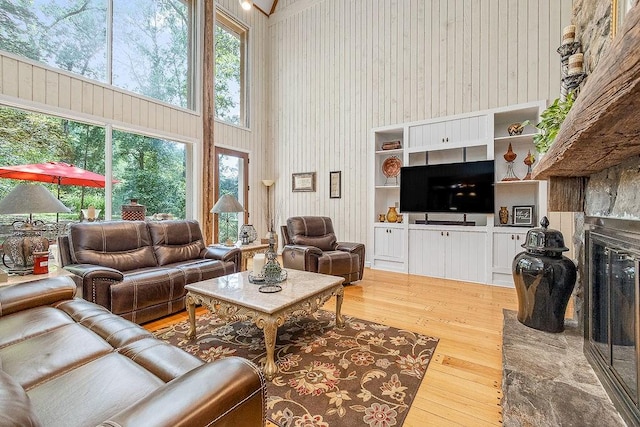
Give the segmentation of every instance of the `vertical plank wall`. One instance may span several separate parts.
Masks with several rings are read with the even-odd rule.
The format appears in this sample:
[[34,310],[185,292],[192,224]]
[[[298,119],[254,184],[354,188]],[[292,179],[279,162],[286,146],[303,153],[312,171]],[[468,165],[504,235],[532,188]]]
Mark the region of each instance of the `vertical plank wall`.
[[[272,127],[270,135],[278,177],[275,190],[280,224],[290,215],[313,214],[333,217],[339,239],[366,242],[372,213],[367,210],[372,186],[367,175],[370,147],[370,130],[375,127],[455,114],[538,100],[552,100],[560,95],[560,59],[556,49],[560,42],[562,28],[571,22],[572,0],[279,0],[276,12],[268,21],[270,41],[268,98]],[[312,193],[291,193],[291,173],[317,172],[317,191]],[[342,170],[342,199],[329,199],[329,171]]]

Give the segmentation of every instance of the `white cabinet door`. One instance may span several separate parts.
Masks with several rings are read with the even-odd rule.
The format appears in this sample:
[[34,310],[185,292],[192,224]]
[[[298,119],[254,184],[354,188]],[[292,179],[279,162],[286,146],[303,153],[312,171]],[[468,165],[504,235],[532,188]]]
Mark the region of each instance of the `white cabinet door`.
[[445,252],[444,248],[445,240],[443,231],[435,230],[415,230],[410,230],[409,237],[409,273],[412,274],[429,276],[434,277],[445,277]]
[[405,271],[405,263],[404,256],[406,243],[405,240],[405,231],[403,227],[395,227],[376,225],[374,231],[373,267],[387,270],[400,271]]
[[389,250],[388,246],[389,235],[388,228],[384,227],[374,227],[374,256],[379,257],[383,257],[388,256]]
[[447,144],[454,145],[458,145],[468,143],[475,145],[474,141],[482,140],[488,137],[487,115],[483,115],[435,122],[409,127],[409,147],[412,148],[424,147],[429,148],[446,148]]
[[451,231],[445,233],[446,239],[446,254],[445,267],[446,277],[452,279],[466,281],[486,283],[487,277],[487,236],[486,232],[464,231]]

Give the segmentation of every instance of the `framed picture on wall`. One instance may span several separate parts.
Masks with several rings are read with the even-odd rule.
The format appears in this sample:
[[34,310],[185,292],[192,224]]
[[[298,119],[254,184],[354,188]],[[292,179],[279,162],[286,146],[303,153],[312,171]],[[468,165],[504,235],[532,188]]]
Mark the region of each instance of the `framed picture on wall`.
[[535,222],[534,213],[534,206],[530,205],[525,206],[513,206],[513,211],[512,220],[514,226],[522,226],[533,227]]
[[621,28],[623,24],[625,17],[627,13],[635,3],[636,0],[611,0],[611,37],[614,37]]
[[329,182],[330,184],[329,189],[330,195],[329,193],[330,198],[341,198],[341,171],[330,171],[329,174]]
[[315,192],[315,172],[306,172],[304,173],[296,173],[292,174],[292,192]]

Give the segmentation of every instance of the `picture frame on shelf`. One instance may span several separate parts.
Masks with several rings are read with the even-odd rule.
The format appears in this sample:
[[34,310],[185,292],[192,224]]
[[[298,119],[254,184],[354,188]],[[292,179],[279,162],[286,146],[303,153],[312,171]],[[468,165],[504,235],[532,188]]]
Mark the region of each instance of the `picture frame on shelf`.
[[330,171],[329,174],[329,197],[332,199],[336,199],[341,198],[341,171]]
[[520,206],[513,206],[512,211],[513,211],[512,218],[512,224],[515,226],[529,227],[533,227],[535,222],[535,206],[531,205],[524,205]]
[[292,173],[292,192],[315,192],[315,178],[316,172],[306,172],[304,173]]

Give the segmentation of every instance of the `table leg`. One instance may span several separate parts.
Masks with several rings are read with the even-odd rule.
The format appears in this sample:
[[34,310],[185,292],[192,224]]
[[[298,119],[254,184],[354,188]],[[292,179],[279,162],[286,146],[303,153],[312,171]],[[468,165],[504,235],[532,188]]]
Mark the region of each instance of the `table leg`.
[[195,302],[193,298],[188,294],[186,298],[186,306],[188,313],[190,325],[186,337],[190,339],[195,338],[196,334],[195,313]]
[[344,328],[344,320],[341,314],[341,308],[343,300],[344,290],[341,288],[336,294],[336,326],[340,328]]
[[279,370],[274,360],[275,347],[277,330],[278,325],[275,319],[265,319],[265,322],[262,324],[265,342],[266,353],[266,360],[264,368],[264,373],[267,380],[271,380]]

